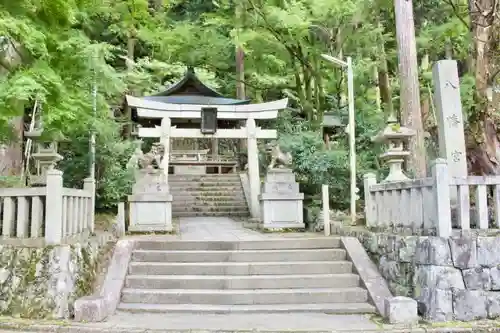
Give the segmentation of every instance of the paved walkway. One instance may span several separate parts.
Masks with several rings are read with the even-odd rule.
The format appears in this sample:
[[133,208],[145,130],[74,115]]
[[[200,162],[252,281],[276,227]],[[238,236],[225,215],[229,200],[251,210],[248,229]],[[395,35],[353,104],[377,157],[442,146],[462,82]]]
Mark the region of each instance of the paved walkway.
[[180,219],[180,239],[185,240],[253,240],[257,240],[266,238],[264,234],[243,227],[243,223],[227,217],[185,217]]
[[171,240],[215,240],[228,241],[251,240],[273,239],[292,238],[303,238],[322,237],[323,233],[305,232],[267,233],[263,233],[243,227],[243,221],[237,221],[228,217],[183,217],[179,219],[179,233],[174,235],[139,235],[129,236],[129,238],[141,239],[148,238]]
[[332,315],[313,313],[272,314],[153,314],[118,313],[104,323],[88,324],[88,325],[101,328],[114,328],[114,329],[131,327],[155,330],[161,329],[178,330],[220,330],[229,331],[248,330],[281,331],[291,330],[307,332],[326,330],[341,330],[345,332],[354,331],[374,330],[378,328],[377,324],[371,321],[369,317],[364,315]]

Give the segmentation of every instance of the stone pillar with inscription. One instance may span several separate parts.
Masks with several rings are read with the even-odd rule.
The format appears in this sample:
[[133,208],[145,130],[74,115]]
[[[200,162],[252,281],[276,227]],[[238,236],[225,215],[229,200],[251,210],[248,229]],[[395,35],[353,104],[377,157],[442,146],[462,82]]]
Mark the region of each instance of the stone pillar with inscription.
[[[439,157],[447,159],[450,177],[455,178],[462,178],[467,177],[467,172],[466,149],[463,118],[458,72],[457,62],[453,60],[441,60],[436,63],[433,68],[434,92],[434,100],[437,110],[439,145]],[[451,199],[455,202],[457,197],[456,189],[450,192]]]
[[275,229],[290,228],[301,229],[305,228],[303,220],[303,202],[304,194],[299,192],[299,185],[295,180],[295,176],[291,170],[287,168],[282,168],[278,169],[270,169],[267,174],[262,189],[262,194],[260,194],[262,222],[261,228],[266,229]]

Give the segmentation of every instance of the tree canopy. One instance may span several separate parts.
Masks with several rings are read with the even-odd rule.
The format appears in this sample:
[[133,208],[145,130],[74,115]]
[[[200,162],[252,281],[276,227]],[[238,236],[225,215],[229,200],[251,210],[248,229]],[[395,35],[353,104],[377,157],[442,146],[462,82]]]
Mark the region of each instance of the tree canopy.
[[[329,150],[324,149],[320,128],[324,112],[333,112],[347,125],[346,76],[342,69],[333,67],[319,56],[324,52],[337,57],[351,56],[354,61],[356,120],[359,177],[368,170],[384,171],[377,159],[378,150],[370,139],[382,127],[389,112],[400,109],[398,65],[394,3],[401,0],[212,0],[0,0],[0,31],[2,50],[0,65],[0,140],[11,150],[21,150],[19,127],[14,124],[38,101],[42,105],[44,129],[70,139],[73,146],[62,165],[78,175],[86,172],[86,142],[91,127],[98,131],[98,159],[112,170],[120,170],[132,145],[121,139],[121,129],[128,120],[123,101],[125,93],[138,95],[158,90],[160,86],[173,82],[183,74],[187,65],[194,66],[201,79],[228,95],[235,95],[237,82],[236,47],[241,48],[245,54],[244,81],[247,97],[257,102],[290,97],[290,110],[284,111],[277,123],[281,139],[295,155],[295,168],[304,187],[311,187],[310,193],[318,192],[319,185],[326,181],[332,186],[337,206],[345,207],[348,177],[347,142],[342,130],[335,137]],[[500,147],[496,130],[500,101],[500,3],[490,0],[424,0],[413,2],[418,54],[421,107],[428,156],[435,156],[436,136],[436,120],[433,112],[431,70],[433,62],[445,58],[453,58],[459,62],[464,108],[467,124],[470,170],[479,173],[500,173]],[[109,200],[121,196],[119,186],[125,186],[121,175],[100,170],[101,184],[112,182],[117,186],[100,193]],[[97,119],[94,118],[92,91],[97,86]]]

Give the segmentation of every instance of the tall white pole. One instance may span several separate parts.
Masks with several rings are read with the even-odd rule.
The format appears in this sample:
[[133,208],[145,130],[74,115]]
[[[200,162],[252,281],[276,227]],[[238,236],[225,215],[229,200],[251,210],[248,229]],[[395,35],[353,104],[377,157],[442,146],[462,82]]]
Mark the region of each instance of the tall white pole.
[[352,63],[352,58],[347,56],[347,67],[348,89],[348,100],[349,122],[349,130],[350,174],[350,207],[351,223],[354,225],[356,221],[356,199],[357,195],[356,176],[356,165],[355,130],[355,121],[354,98],[354,83]]
[[92,96],[92,102],[93,114],[91,123],[90,144],[90,173],[89,177],[92,179],[95,179],[95,172],[96,148],[95,125],[95,121],[97,113],[97,77],[95,69],[95,64],[93,64],[93,73],[94,79],[93,77]]

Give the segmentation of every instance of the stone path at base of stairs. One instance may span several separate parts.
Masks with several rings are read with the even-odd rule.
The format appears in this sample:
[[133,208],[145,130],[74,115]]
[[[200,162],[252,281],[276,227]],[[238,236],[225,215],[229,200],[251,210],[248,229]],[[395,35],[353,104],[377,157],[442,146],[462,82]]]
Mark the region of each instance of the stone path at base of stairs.
[[324,237],[322,233],[306,232],[299,232],[295,233],[291,232],[281,233],[263,233],[243,227],[243,221],[237,221],[228,217],[179,217],[179,234],[171,235],[141,235],[127,236],[127,238],[138,239],[144,239],[153,238],[156,240],[192,240],[231,241],[245,241],[269,239],[298,238]]
[[144,313],[117,313],[106,322],[87,325],[102,328],[112,328],[116,329],[133,327],[134,328],[156,330],[166,329],[171,330],[208,330],[215,331],[219,330],[228,331],[249,330],[274,331],[290,331],[311,332],[318,331],[361,332],[375,330],[380,326],[370,320],[370,316],[362,315],[332,315],[313,313],[273,314],[199,314],[166,314]]
[[224,241],[253,240],[258,240],[266,238],[264,234],[256,231],[244,228],[242,222],[238,222],[228,217],[181,217],[179,222],[180,228],[180,240],[220,240]]

